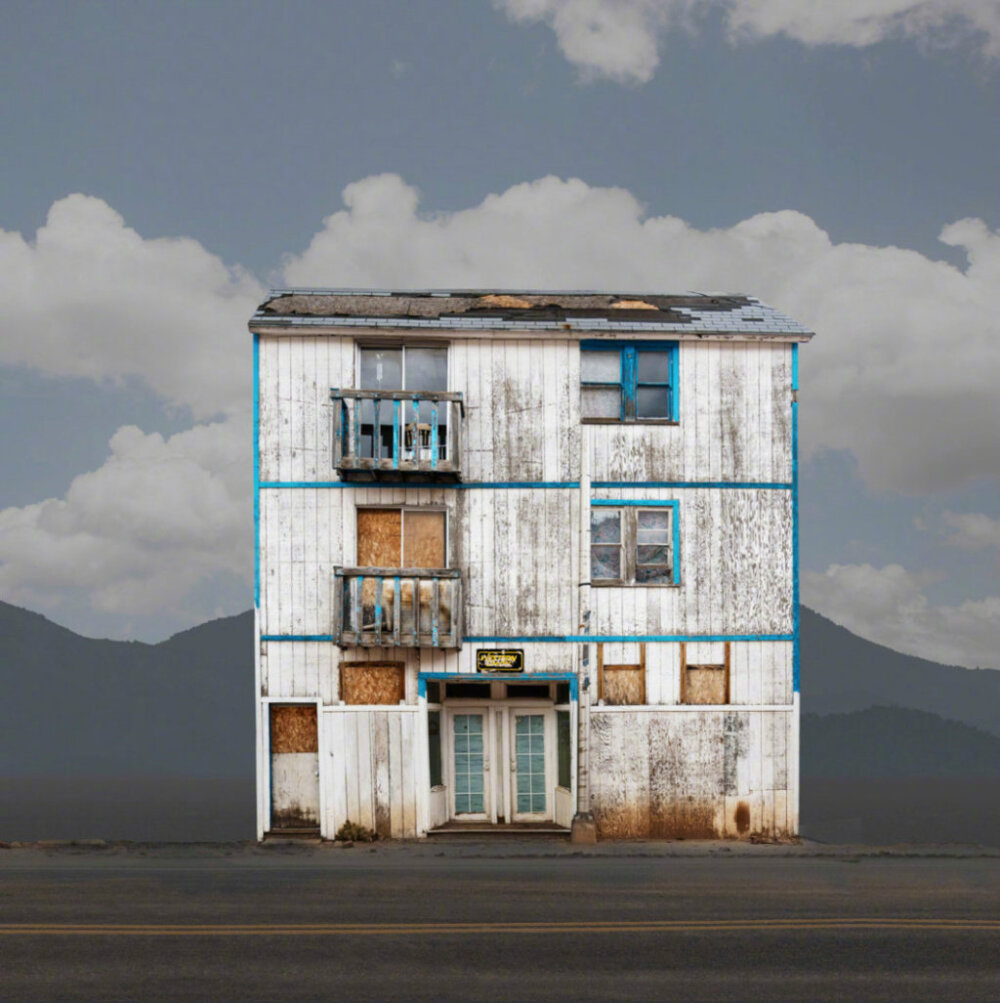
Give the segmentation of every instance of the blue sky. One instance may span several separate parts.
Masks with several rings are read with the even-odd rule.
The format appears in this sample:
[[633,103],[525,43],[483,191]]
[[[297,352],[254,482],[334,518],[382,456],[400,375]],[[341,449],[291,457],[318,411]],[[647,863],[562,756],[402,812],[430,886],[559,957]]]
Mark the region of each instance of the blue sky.
[[7,477],[0,493],[0,595],[89,634],[151,638],[248,606],[247,314],[271,284],[500,285],[612,286],[658,289],[725,288],[756,293],[819,331],[803,355],[803,557],[806,601],[859,633],[948,662],[1000,665],[1000,453],[999,332],[993,301],[1000,278],[1000,5],[986,0],[854,0],[819,6],[784,0],[531,0],[341,4],[242,2],[9,4],[4,39],[5,128],[2,401]]

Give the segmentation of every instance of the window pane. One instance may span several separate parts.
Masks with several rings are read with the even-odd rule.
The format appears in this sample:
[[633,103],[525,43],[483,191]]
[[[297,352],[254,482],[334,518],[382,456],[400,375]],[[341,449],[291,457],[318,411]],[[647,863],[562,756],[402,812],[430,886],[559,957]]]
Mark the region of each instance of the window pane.
[[402,349],[361,349],[360,382],[359,389],[374,390],[378,389],[395,390],[402,389],[401,377],[402,369]]
[[644,584],[673,584],[673,579],[670,567],[661,567],[657,566],[649,567],[640,566],[636,567],[636,582]]
[[412,391],[447,391],[447,347],[438,348],[407,348],[405,352],[405,389]]
[[670,539],[670,509],[650,509],[648,510],[640,510],[637,514],[638,519],[637,528],[638,544],[668,543]]
[[639,545],[637,548],[637,565],[670,565],[670,551],[669,547],[663,545],[647,546]]
[[646,387],[640,386],[637,391],[636,412],[638,418],[670,418],[669,403],[669,389],[665,387]]
[[670,378],[669,367],[670,352],[660,351],[653,352],[640,350],[637,354],[637,383],[654,382],[668,383]]
[[620,510],[614,509],[597,508],[591,510],[591,543],[619,543],[621,539],[621,517]]
[[592,547],[591,558],[591,579],[608,579],[617,580],[621,578],[621,556],[620,547],[601,545]]
[[608,383],[620,383],[621,377],[621,360],[620,351],[616,349],[612,351],[581,351],[581,382]]
[[616,388],[583,387],[581,395],[581,413],[583,418],[604,418],[621,419],[621,390]]

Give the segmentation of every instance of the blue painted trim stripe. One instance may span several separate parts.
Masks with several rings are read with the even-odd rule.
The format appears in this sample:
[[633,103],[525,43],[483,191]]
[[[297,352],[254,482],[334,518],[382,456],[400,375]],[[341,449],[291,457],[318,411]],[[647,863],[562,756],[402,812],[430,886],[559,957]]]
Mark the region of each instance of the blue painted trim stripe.
[[579,677],[574,673],[554,673],[550,672],[538,673],[521,672],[517,673],[470,673],[420,672],[418,676],[418,697],[426,698],[426,684],[427,680],[450,682],[488,682],[499,681],[519,683],[542,682],[565,682],[569,684],[571,701],[578,701]]
[[720,482],[698,481],[640,481],[631,482],[609,481],[592,481],[591,488],[639,488],[702,489],[749,489],[772,490],[790,490],[793,485],[789,482]]
[[[527,636],[467,636],[463,638],[463,643],[584,643],[593,641],[608,642],[673,642],[730,641],[767,641],[786,642],[795,640],[795,634],[722,634],[700,635],[679,634],[661,635],[604,635],[579,634],[559,636],[551,635]],[[261,640],[277,642],[298,641],[333,642],[333,634],[297,635],[261,635]],[[462,673],[463,678],[468,678],[469,673]]]
[[260,605],[260,501],[259,497],[260,477],[259,409],[259,335],[253,334],[253,397],[252,410],[253,432],[253,468],[254,490],[253,506],[254,526],[254,602],[255,608],[259,609]]
[[[800,574],[799,529],[798,410],[798,402],[792,401],[792,517],[793,577],[793,692],[800,693]],[[797,389],[798,367],[798,345],[792,344],[793,389]]]
[[[344,489],[377,487],[386,488],[444,488],[450,490],[496,489],[578,489],[580,485],[578,481],[536,482],[448,482],[381,481],[257,481],[258,489]],[[672,489],[732,489],[791,490],[793,486],[791,482],[723,482],[689,481],[593,481],[590,487],[610,489],[665,488]]]
[[508,643],[512,642],[565,643],[584,643],[592,641],[611,642],[633,642],[640,641],[649,642],[752,641],[794,641],[794,634],[749,634],[743,635],[731,634],[693,635],[682,634],[660,635],[608,635],[578,634],[561,636],[467,636],[462,639],[467,643]]
[[332,634],[294,635],[279,635],[270,634],[261,636],[261,641],[286,642],[298,641],[305,642],[333,642],[334,638]]
[[591,499],[591,506],[610,507],[670,507],[677,509],[680,503],[676,500],[616,499]]

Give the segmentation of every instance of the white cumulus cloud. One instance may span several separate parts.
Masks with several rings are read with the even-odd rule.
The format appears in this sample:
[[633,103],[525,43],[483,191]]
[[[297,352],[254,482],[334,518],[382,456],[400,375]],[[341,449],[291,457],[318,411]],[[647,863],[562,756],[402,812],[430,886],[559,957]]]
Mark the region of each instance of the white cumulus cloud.
[[229,267],[191,238],[144,238],[125,224],[121,216],[101,199],[75,193],[54,203],[32,242],[17,233],[0,230],[0,298],[4,302],[0,363],[29,365],[49,375],[83,377],[101,381],[137,376],[170,403],[189,406],[198,419],[246,407],[250,371],[246,321],[264,291],[255,279],[237,268]]
[[927,44],[947,45],[973,38],[987,57],[1000,57],[1000,5],[994,0],[493,0],[513,21],[523,23],[544,22],[552,28],[564,57],[581,71],[584,78],[603,77],[620,82],[647,83],[654,75],[665,36],[678,23],[690,28],[700,16],[720,9],[734,43],[784,36],[807,45],[841,45],[863,47],[894,38],[912,38]]
[[355,182],[344,189],[345,208],[329,216],[306,250],[285,262],[285,277],[291,284],[426,287],[610,288],[670,292],[717,289],[754,293],[819,332],[802,351],[803,443],[809,451],[825,447],[852,451],[870,485],[915,493],[934,491],[1000,470],[1000,396],[1000,316],[994,306],[1000,278],[1000,236],[975,219],[945,226],[940,239],[964,250],[969,261],[964,270],[905,249],[833,242],[809,216],[790,211],[759,214],[727,228],[699,231],[675,216],[647,216],[638,200],[625,189],[591,187],[581,180],[544,177],[487,197],[479,205],[456,212],[421,214],[417,190],[388,173]]
[[803,601],[856,634],[903,652],[943,663],[969,667],[1000,668],[1000,596],[962,602],[958,605],[933,605],[925,594],[926,587],[937,576],[911,572],[896,563],[877,568],[869,564],[857,565],[833,564],[823,573],[808,573],[803,576]]
[[1000,520],[981,513],[957,513],[945,510],[942,517],[944,521],[953,532],[946,536],[947,543],[965,550],[979,552],[986,550],[1000,550]]
[[179,620],[169,614],[184,605],[188,593],[206,579],[225,571],[243,578],[250,586],[252,570],[252,532],[250,434],[247,412],[222,422],[200,425],[166,439],[131,426],[121,427],[110,440],[110,454],[100,469],[75,477],[65,497],[0,511],[0,593],[10,602],[53,610],[64,596],[86,594],[93,609],[123,615],[164,613],[164,620]]

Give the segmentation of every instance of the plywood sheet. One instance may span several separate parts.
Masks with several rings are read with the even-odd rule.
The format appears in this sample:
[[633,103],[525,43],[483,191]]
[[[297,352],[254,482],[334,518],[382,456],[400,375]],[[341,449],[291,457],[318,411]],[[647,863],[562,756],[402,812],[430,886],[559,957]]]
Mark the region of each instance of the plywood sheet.
[[270,709],[270,741],[272,754],[291,753],[318,753],[317,717],[315,705],[272,705]]
[[403,515],[404,562],[402,566],[416,568],[445,568],[445,513],[441,511],[424,511],[406,510]]
[[399,509],[385,508],[358,508],[357,513],[357,567],[372,567],[395,568],[401,567],[401,538],[402,514]]
[[341,663],[341,697],[346,704],[359,705],[374,705],[378,704],[395,705],[405,698],[404,663]]
[[726,703],[726,673],[724,665],[700,666],[690,666],[686,666],[685,703],[692,704],[710,704],[717,705]]
[[603,699],[607,705],[640,705],[645,703],[644,671],[640,666],[626,665],[604,665],[604,674]]

